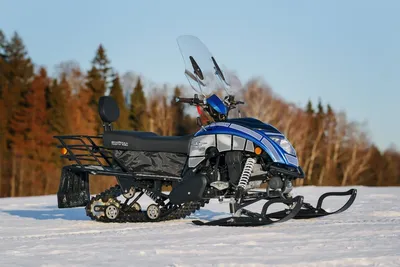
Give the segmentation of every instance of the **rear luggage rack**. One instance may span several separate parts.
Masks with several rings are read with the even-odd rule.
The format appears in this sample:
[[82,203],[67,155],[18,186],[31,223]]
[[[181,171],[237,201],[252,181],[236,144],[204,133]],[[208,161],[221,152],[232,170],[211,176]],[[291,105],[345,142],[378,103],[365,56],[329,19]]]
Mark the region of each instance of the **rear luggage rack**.
[[[102,140],[102,136],[76,135],[65,135],[61,136],[54,136],[54,138],[58,139],[61,144],[56,147],[65,150],[60,157],[70,161],[74,161],[78,164],[69,167],[82,171],[87,171],[93,174],[116,176],[133,176],[133,174],[127,172],[126,167],[113,157],[112,152],[99,144]],[[115,163],[120,167],[122,171],[115,169]]]
[[94,175],[101,175],[123,177],[133,177],[137,179],[175,180],[180,180],[180,177],[165,175],[157,175],[146,173],[134,173],[128,170],[128,168],[118,158],[113,156],[112,149],[107,148],[100,144],[104,136],[100,135],[96,136],[84,135],[59,135],[53,137],[58,139],[61,145],[57,145],[57,148],[65,149],[60,157],[70,161],[74,161],[78,164],[68,166],[69,169],[79,172],[87,172]]
[[[57,148],[66,149],[66,153],[60,156],[71,161],[76,161],[82,168],[83,166],[82,161],[96,162],[98,166],[106,167],[105,166],[111,167],[112,163],[111,161],[113,158],[111,152],[107,150],[102,146],[97,144],[94,140],[98,139],[102,140],[102,136],[75,135],[65,135],[61,136],[54,136],[54,138],[58,139],[61,144],[57,146]],[[79,144],[68,144],[67,141],[77,141]],[[74,151],[87,152],[79,154],[75,154]],[[107,164],[103,164],[101,161],[102,158]]]

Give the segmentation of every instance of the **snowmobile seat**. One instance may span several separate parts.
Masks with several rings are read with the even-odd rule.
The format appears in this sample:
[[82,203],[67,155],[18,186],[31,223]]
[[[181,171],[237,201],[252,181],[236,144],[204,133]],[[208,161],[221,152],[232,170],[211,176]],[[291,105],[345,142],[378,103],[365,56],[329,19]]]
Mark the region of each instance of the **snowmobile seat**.
[[99,100],[98,112],[104,124],[103,143],[104,147],[111,149],[154,152],[166,152],[188,154],[189,143],[192,136],[160,136],[155,133],[151,132],[125,131],[120,130],[116,131],[111,128],[111,123],[118,120],[120,113],[117,103],[111,96],[101,96]]
[[186,154],[188,153],[189,145],[192,135],[182,136],[160,136],[155,133],[151,132],[123,131],[108,131],[103,133],[103,141],[104,147],[111,149],[129,150],[136,151],[161,152],[179,153]]

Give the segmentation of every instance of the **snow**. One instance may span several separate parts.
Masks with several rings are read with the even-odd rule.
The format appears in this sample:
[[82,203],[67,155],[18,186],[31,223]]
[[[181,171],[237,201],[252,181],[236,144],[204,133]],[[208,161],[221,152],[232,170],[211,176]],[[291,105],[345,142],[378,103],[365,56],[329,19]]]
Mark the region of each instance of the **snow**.
[[[156,223],[138,223],[108,224],[92,221],[85,215],[84,208],[57,209],[56,195],[22,198],[0,198],[0,266],[171,266],[357,266],[400,266],[400,187],[358,187],[358,196],[353,206],[341,214],[310,220],[294,220],[269,226],[247,228],[199,226],[191,225],[191,219],[207,219],[218,218],[228,215],[228,203],[221,204],[214,200],[201,210],[182,220]],[[294,190],[295,195],[305,195],[305,201],[315,204],[320,194],[329,191],[344,191],[349,189],[342,187],[299,187]],[[339,197],[332,197],[326,200],[326,207],[338,208],[347,200]],[[251,208],[255,211],[263,205],[261,203]]]

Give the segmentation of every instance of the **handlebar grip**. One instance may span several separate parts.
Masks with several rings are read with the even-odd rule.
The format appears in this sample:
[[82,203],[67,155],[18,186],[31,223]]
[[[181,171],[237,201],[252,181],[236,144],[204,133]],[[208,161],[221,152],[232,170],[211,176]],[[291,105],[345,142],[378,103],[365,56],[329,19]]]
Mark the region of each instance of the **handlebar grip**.
[[195,102],[193,100],[193,98],[183,98],[177,97],[176,100],[176,102],[191,103]]
[[176,97],[175,100],[177,102],[187,103],[192,105],[195,104],[199,104],[202,102],[197,98],[184,98]]

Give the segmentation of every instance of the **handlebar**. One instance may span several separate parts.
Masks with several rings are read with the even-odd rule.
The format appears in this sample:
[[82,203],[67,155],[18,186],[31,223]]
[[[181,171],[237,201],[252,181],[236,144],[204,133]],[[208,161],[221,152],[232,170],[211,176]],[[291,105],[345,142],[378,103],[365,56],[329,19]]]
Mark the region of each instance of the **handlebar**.
[[[195,98],[186,98],[176,97],[175,100],[176,103],[180,102],[185,103],[192,105],[203,105],[204,103],[203,101],[199,99],[197,94],[193,97]],[[235,101],[233,96],[230,96],[226,98],[225,97],[224,101],[226,105],[230,108],[234,108],[237,105],[242,104],[246,104],[242,101]]]
[[194,97],[196,98],[184,98],[176,97],[175,100],[175,102],[178,102],[187,103],[191,105],[198,105],[203,103],[203,101],[199,100],[201,99]]

